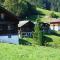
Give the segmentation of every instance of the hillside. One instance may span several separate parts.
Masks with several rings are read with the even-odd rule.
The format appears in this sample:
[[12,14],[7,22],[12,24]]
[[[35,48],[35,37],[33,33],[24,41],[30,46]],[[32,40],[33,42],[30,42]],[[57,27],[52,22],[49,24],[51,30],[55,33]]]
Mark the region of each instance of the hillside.
[[[36,9],[39,12],[43,14],[42,17],[40,17],[40,20],[44,22],[49,22],[50,20],[52,20],[53,17],[50,17],[51,16],[51,14],[55,14],[57,17],[60,18],[60,12],[50,11],[49,10],[41,9],[41,8],[36,7]],[[41,15],[40,15],[41,16]],[[55,18],[55,17],[54,18]]]
[[[59,11],[60,12],[60,0],[23,0],[23,1],[28,1],[30,4],[40,7],[40,8],[48,9],[48,10],[55,10],[55,11]],[[20,5],[20,3],[17,2],[19,2],[22,1],[22,0],[13,0],[13,1],[12,0],[0,0],[0,4],[2,4],[5,5],[5,3],[9,1],[9,4],[7,3],[7,4],[10,5],[10,2],[12,4],[11,1],[13,2],[13,5],[12,5],[13,6],[13,5]],[[14,4],[15,3],[15,4]],[[18,3],[18,4],[17,3]],[[10,7],[11,7],[11,6]]]
[[36,7],[36,10],[39,11],[40,11],[46,15],[48,15],[52,12],[53,12],[58,16],[60,17],[60,12],[51,11],[43,9]]
[[60,7],[59,9],[60,5],[60,0],[26,0],[28,1],[32,4],[34,4],[34,5],[39,7],[42,8],[50,10],[59,11],[60,13]]
[[48,47],[40,46],[42,47],[36,46],[26,46],[18,45],[8,44],[4,44],[0,43],[0,59],[3,60],[60,60],[60,49],[57,49]]

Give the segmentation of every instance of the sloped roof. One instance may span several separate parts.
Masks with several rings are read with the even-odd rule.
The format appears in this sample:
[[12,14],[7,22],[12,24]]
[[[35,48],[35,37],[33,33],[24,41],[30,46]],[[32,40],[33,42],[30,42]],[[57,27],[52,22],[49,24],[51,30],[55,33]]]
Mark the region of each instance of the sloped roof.
[[54,19],[49,22],[51,23],[60,23],[60,19]]
[[18,27],[21,27],[27,23],[31,21],[19,21]]
[[[14,20],[18,20],[19,22],[19,20],[16,15],[15,15],[11,12],[4,8],[5,7],[0,6],[0,11],[1,13],[5,13],[11,17],[8,18]],[[15,19],[13,19],[13,18],[14,18]]]

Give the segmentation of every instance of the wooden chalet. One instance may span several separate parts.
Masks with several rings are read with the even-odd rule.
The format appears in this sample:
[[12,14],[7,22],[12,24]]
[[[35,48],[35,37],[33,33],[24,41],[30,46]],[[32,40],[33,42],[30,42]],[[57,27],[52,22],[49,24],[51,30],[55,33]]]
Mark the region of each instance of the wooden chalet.
[[18,42],[18,20],[16,16],[10,12],[8,11],[4,8],[0,6],[0,42],[4,42],[13,43],[17,44]]
[[60,31],[60,19],[52,19],[54,20],[50,21],[50,28],[51,30]]
[[34,23],[30,21],[19,21],[18,27],[19,29],[19,34],[23,37],[32,37],[32,32],[34,29]]

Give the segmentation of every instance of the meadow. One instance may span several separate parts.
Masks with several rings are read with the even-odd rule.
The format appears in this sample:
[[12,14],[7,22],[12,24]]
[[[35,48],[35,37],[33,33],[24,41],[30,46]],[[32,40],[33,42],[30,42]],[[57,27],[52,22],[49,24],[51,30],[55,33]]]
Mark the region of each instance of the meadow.
[[7,44],[3,43],[5,44],[0,43],[0,60],[60,60],[60,49],[53,48],[49,47],[39,46],[27,46],[19,45]]

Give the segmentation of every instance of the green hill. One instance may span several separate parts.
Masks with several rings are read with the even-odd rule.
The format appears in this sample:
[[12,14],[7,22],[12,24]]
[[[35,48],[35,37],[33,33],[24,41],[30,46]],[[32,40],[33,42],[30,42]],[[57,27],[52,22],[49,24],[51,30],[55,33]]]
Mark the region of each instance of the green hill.
[[45,15],[48,15],[52,12],[54,12],[56,15],[60,17],[60,12],[51,11],[43,9],[37,7],[36,10],[39,11],[43,12]]
[[36,9],[38,12],[44,14],[42,16],[40,15],[41,16],[40,19],[41,21],[46,22],[50,22],[48,21],[52,20],[53,17],[50,16],[53,14],[55,15],[54,19],[55,17],[56,19],[56,15],[59,19],[60,17],[60,12],[51,11],[43,9],[36,7]]
[[42,47],[38,46],[26,46],[18,45],[8,44],[4,44],[0,43],[0,59],[3,60],[60,60],[60,49],[57,49],[48,47],[40,46]]

